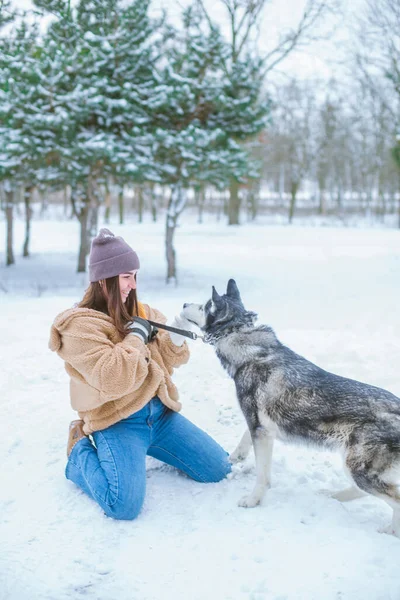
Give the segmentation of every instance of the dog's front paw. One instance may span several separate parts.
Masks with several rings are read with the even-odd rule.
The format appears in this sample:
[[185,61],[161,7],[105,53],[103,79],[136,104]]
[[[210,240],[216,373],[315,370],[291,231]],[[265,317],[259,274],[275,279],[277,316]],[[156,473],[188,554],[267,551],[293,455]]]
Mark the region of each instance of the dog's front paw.
[[259,495],[251,494],[243,497],[239,500],[238,505],[239,507],[252,508],[260,504],[262,498]]
[[398,538],[400,538],[400,530],[393,526],[393,522],[389,525],[378,528],[378,533],[390,535],[392,535]]
[[242,453],[235,451],[233,453],[229,455],[229,459],[232,464],[239,463],[237,462],[242,462],[246,459],[246,455],[243,455]]
[[378,533],[390,535],[396,535],[393,527],[391,523],[390,525],[386,526],[379,527],[377,531]]

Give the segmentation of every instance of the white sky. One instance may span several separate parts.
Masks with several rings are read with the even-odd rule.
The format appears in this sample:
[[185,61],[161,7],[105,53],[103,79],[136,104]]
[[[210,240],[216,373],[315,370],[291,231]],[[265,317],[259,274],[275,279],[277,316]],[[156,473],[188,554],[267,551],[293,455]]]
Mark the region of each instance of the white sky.
[[[325,26],[319,28],[319,34],[336,26],[335,32],[329,40],[316,42],[301,51],[296,51],[279,66],[279,73],[292,77],[295,76],[304,79],[311,79],[315,78],[328,79],[335,75],[340,77],[343,72],[340,63],[344,56],[344,46],[349,36],[348,24],[352,21],[352,15],[364,5],[365,0],[341,0],[342,6],[341,14],[334,15]],[[279,35],[287,29],[296,27],[304,10],[307,0],[271,0],[265,8],[260,28],[259,46],[261,50],[267,51],[274,47]],[[190,3],[190,0],[153,0],[151,9],[154,14],[158,14],[162,8],[166,9],[172,21],[178,23],[182,8]],[[220,0],[205,0],[205,4],[213,18],[219,21],[224,32],[229,36],[229,27],[225,8]],[[13,0],[19,8],[32,8],[31,0]]]
[[[302,78],[312,78],[317,77],[330,78],[336,69],[333,61],[337,59],[337,45],[347,34],[345,23],[350,9],[349,0],[342,0],[343,4],[344,16],[337,15],[331,19],[328,28],[332,27],[336,22],[339,26],[331,41],[318,42],[301,51],[296,51],[279,66],[280,71],[291,76],[298,76]],[[264,9],[260,26],[259,47],[261,51],[269,52],[276,45],[279,35],[291,28],[295,28],[301,19],[307,0],[271,0]],[[205,5],[214,19],[219,21],[225,34],[229,37],[229,23],[226,10],[220,0],[204,0]],[[154,6],[158,5],[164,7],[172,17],[179,18],[180,6],[189,4],[191,0],[154,0]],[[327,27],[322,27],[318,29],[322,33]]]

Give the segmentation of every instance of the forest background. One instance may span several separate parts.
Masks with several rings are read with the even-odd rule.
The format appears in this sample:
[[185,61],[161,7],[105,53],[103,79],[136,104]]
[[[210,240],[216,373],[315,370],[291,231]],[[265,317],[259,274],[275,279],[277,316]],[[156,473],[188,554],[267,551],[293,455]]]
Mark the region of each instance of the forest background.
[[5,265],[15,264],[14,218],[24,219],[27,227],[21,255],[29,257],[32,218],[45,218],[53,206],[60,206],[59,218],[80,220],[77,272],[85,272],[90,243],[100,225],[109,223],[112,212],[117,212],[119,224],[133,216],[141,223],[147,210],[153,220],[165,219],[166,282],[177,282],[177,260],[174,243],[176,228],[184,208],[195,208],[200,223],[206,211],[231,226],[273,215],[280,223],[312,215],[351,225],[365,221],[391,227],[400,227],[400,6],[396,0],[313,0],[280,3],[263,0],[227,0],[166,3],[161,0],[95,0],[76,2],[69,0],[39,0],[17,3],[1,0],[0,76],[0,202],[5,225]]

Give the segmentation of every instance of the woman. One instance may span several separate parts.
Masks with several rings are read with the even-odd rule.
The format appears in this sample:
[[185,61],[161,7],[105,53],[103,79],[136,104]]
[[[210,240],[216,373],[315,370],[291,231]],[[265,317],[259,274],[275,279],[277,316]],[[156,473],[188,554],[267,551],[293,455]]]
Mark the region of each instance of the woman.
[[[150,455],[177,468],[199,482],[216,482],[224,478],[231,468],[226,452],[210,437],[177,412],[181,409],[177,390],[171,379],[173,369],[189,361],[189,351],[184,337],[164,330],[156,332],[146,319],[165,324],[166,319],[159,311],[139,302],[136,295],[137,275],[140,266],[138,256],[126,242],[106,229],[102,229],[92,244],[89,263],[90,284],[82,300],[77,306],[62,313],[56,318],[52,327],[49,347],[63,359],[70,378],[70,394],[72,407],[78,412],[80,419],[71,423],[68,442],[66,476],[99,504],[108,516],[118,519],[132,520],[139,514],[144,500],[146,479],[145,458]],[[173,326],[184,329],[191,326],[182,315],[175,318]]]

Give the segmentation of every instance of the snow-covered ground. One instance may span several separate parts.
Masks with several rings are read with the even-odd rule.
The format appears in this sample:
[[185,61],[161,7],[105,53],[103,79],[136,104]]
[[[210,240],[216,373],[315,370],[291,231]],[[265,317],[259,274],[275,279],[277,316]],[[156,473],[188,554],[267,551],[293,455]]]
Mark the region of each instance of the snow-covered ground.
[[[400,540],[377,531],[388,524],[392,513],[384,503],[371,497],[343,505],[318,493],[321,488],[339,489],[347,484],[337,454],[277,443],[273,463],[273,485],[261,507],[247,510],[236,506],[237,500],[254,485],[254,455],[241,466],[235,466],[232,478],[217,484],[201,485],[154,460],[148,462],[148,491],[143,511],[135,522],[119,522],[105,517],[100,508],[64,478],[67,427],[74,414],[69,405],[67,376],[59,358],[47,349],[49,327],[55,315],[81,298],[86,279],[74,273],[79,232],[77,222],[34,221],[31,259],[17,258],[17,266],[4,268],[4,254],[0,254],[0,465],[0,600],[59,600],[85,598],[93,600],[400,600]],[[259,313],[259,321],[272,325],[282,341],[326,369],[384,387],[400,396],[399,362],[400,358],[400,232],[394,229],[296,227],[249,225],[229,228],[210,221],[200,226],[184,216],[176,237],[180,283],[177,288],[164,286],[164,223],[109,225],[138,251],[142,265],[139,286],[140,297],[172,317],[185,301],[204,301],[209,295],[213,283],[221,293],[230,277],[236,278],[245,306]],[[210,433],[231,452],[245,427],[237,402],[232,381],[225,375],[211,347],[193,341],[191,361],[175,373],[186,415]],[[23,223],[16,223],[16,249],[22,247]],[[1,223],[0,248],[4,249],[4,227]]]

